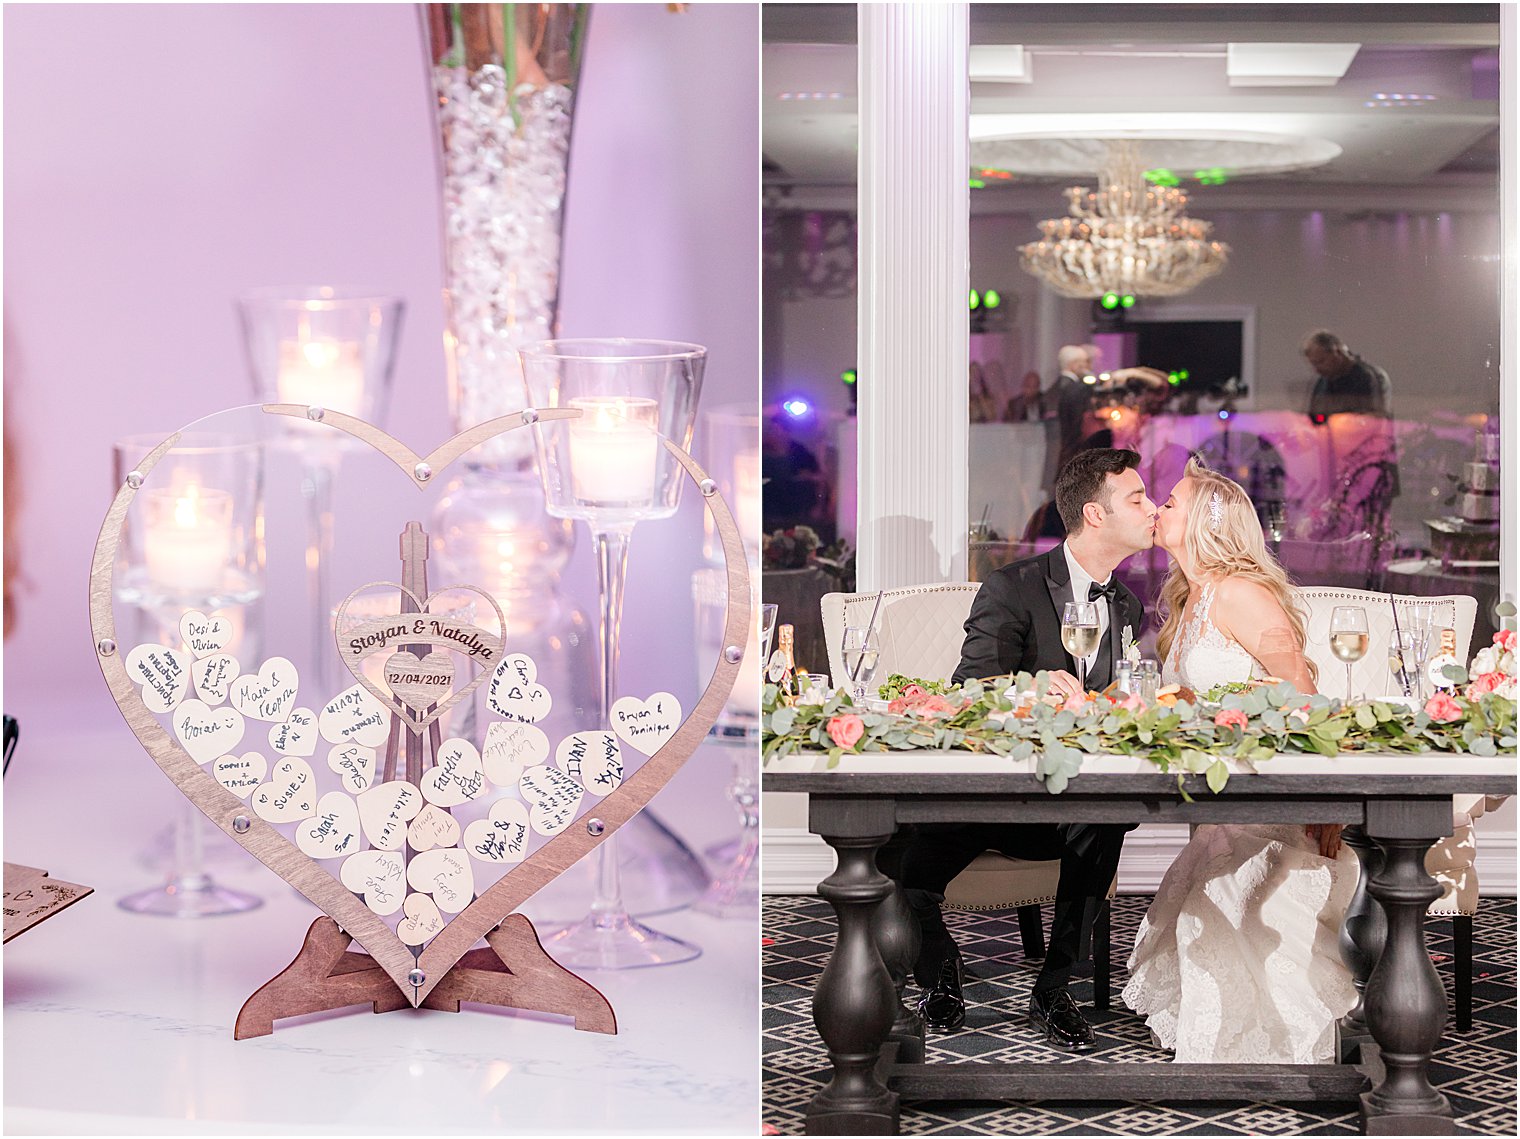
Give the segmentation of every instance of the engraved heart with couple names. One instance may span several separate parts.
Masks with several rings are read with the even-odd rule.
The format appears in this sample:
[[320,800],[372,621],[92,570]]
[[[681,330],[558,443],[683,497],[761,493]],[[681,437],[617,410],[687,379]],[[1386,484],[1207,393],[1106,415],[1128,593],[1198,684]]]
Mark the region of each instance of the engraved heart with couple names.
[[[236,610],[187,609],[175,618],[183,645],[161,644],[136,658],[116,649],[115,566],[124,523],[136,495],[180,438],[176,434],[150,453],[116,495],[97,540],[91,578],[91,625],[106,682],[132,731],[170,780],[222,830],[326,913],[372,957],[410,1004],[419,1005],[470,949],[548,880],[588,853],[649,802],[706,737],[738,675],[738,653],[723,653],[687,720],[668,724],[669,704],[639,719],[643,732],[577,732],[578,742],[552,738],[535,725],[553,703],[530,658],[444,611],[444,588],[421,596],[387,584],[393,608],[380,616],[345,614],[336,648],[355,680],[339,694],[315,691],[278,652],[237,665]],[[414,492],[426,490],[454,461],[481,443],[532,421],[573,418],[578,411],[548,409],[492,421],[461,433],[424,457],[364,421],[332,411],[315,427],[343,432],[391,460]],[[742,647],[748,639],[750,594],[743,549],[728,505],[717,494],[703,494],[730,569],[723,644]],[[471,739],[436,736],[439,719],[478,686],[495,681],[496,697],[485,702],[494,720]],[[404,764],[384,755],[399,721],[402,740],[436,733],[426,753],[438,759],[409,783]],[[662,443],[695,484],[707,476],[680,448]],[[506,630],[495,598],[465,585],[479,614],[484,600]],[[266,415],[305,418],[304,405],[270,405]],[[198,664],[225,655],[202,684]],[[643,712],[667,694],[636,701]],[[593,810],[600,827],[580,825]]]
[[[472,585],[446,586],[421,599],[399,582],[373,582],[355,589],[338,608],[336,618],[342,661],[362,687],[383,704],[419,729],[440,718],[484,682],[501,659],[501,634],[507,623],[496,600]],[[484,600],[496,617],[496,633],[454,616],[430,610],[435,600],[456,593]],[[357,598],[377,590],[393,590],[412,607],[354,620],[348,615]],[[475,675],[464,684],[456,687],[452,651],[462,655]],[[383,687],[369,677],[363,667],[365,660],[384,653]]]

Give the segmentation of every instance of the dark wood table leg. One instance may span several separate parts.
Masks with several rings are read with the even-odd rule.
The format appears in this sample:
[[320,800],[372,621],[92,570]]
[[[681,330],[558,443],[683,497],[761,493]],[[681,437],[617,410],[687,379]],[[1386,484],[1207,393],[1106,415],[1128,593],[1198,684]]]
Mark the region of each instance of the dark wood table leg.
[[815,1135],[897,1134],[899,1123],[898,1097],[881,1081],[877,1066],[901,1004],[873,932],[874,911],[893,891],[893,883],[876,868],[876,853],[896,829],[892,801],[834,798],[813,794],[810,803],[810,828],[834,849],[839,860],[835,872],[819,885],[819,894],[832,905],[839,925],[835,948],[817,984],[813,1003],[814,1021],[826,1046],[833,1073],[827,1085],[813,1098],[806,1111],[806,1134]]
[[898,1044],[897,1061],[907,1063],[922,1062],[925,1052],[925,1028],[922,1018],[902,1001],[907,979],[919,952],[920,938],[918,927],[899,884],[893,881],[890,893],[877,907],[873,915],[872,933],[879,952],[891,978],[895,990],[896,1016],[888,1037]]
[[1368,891],[1368,883],[1381,862],[1381,851],[1367,836],[1363,826],[1352,825],[1343,829],[1342,840],[1356,855],[1360,869],[1359,881],[1345,916],[1340,938],[1340,953],[1352,976],[1357,994],[1356,1006],[1339,1022],[1340,1060],[1344,1063],[1359,1062],[1361,1045],[1369,1039],[1365,1016],[1365,988],[1373,968],[1383,951],[1387,933],[1385,913]]
[[1455,1130],[1450,1102],[1428,1082],[1429,1057],[1439,1042],[1446,1015],[1446,995],[1425,944],[1424,915],[1431,902],[1441,896],[1441,888],[1424,869],[1425,856],[1433,843],[1451,832],[1450,800],[1369,801],[1365,831],[1382,853],[1366,886],[1386,914],[1387,934],[1385,946],[1366,983],[1363,1014],[1382,1069],[1373,1089],[1361,1096],[1364,1127],[1368,1135],[1449,1135]]

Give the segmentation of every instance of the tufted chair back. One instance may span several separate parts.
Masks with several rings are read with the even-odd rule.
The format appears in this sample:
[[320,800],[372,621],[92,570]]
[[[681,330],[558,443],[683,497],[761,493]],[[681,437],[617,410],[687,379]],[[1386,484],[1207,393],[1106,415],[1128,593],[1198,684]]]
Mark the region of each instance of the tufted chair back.
[[[895,672],[922,679],[949,681],[959,661],[964,624],[980,583],[953,582],[904,587],[885,591],[877,619],[880,653],[874,680],[879,683]],[[876,592],[847,594],[830,592],[822,598],[821,607],[830,676],[835,685],[845,684],[846,675],[841,646],[845,627],[868,625],[877,596]]]

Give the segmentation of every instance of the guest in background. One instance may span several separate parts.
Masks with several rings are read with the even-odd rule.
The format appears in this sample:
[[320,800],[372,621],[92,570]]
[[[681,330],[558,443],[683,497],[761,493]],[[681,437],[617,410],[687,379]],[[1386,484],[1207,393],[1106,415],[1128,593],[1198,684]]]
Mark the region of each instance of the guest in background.
[[1092,404],[1093,386],[1085,381],[1092,373],[1092,356],[1088,345],[1065,345],[1058,352],[1059,375],[1047,397],[1047,404],[1054,403],[1057,425],[1057,446],[1053,471],[1059,471],[1082,446],[1085,420]]
[[1321,328],[1308,334],[1302,343],[1302,354],[1318,376],[1310,397],[1309,414],[1313,422],[1322,423],[1331,415],[1348,412],[1391,417],[1391,385],[1387,372],[1353,353],[1341,337]]
[[795,437],[786,416],[776,415],[768,420],[762,432],[762,480],[763,526],[766,533],[804,524],[814,529],[826,543],[832,541],[835,530],[832,489],[818,457],[805,443]]
[[1026,372],[1021,382],[1021,391],[1007,401],[1004,418],[1004,422],[1035,422],[1046,418],[1046,405],[1045,396],[1041,389],[1041,381],[1039,373],[1033,370]]
[[997,422],[999,417],[996,399],[990,391],[986,377],[980,364],[973,361],[970,365],[970,390],[969,413],[970,422],[980,424]]

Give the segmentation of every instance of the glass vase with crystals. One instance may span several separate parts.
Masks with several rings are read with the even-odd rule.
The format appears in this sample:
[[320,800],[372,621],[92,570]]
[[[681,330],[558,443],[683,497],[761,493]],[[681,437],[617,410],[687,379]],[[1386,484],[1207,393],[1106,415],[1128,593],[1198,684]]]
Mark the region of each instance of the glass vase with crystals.
[[[520,347],[556,335],[563,217],[575,96],[589,20],[588,4],[428,4],[420,6],[431,87],[441,193],[447,329],[444,343],[455,432],[519,410],[525,402]],[[577,599],[559,588],[561,570],[574,552],[573,524],[549,515],[533,464],[531,432],[511,432],[476,446],[440,502],[429,529],[457,579],[478,581],[502,601],[517,644],[567,645],[570,651],[540,651],[570,699],[553,711],[570,731],[592,727],[595,719],[596,630]],[[630,865],[641,869],[626,882],[627,906],[639,915],[688,905],[707,884],[699,857],[647,808],[622,829],[618,840]],[[582,911],[568,896],[579,885],[574,875],[563,875],[533,899],[537,914],[570,920]],[[458,708],[458,734],[476,735],[477,699]]]

